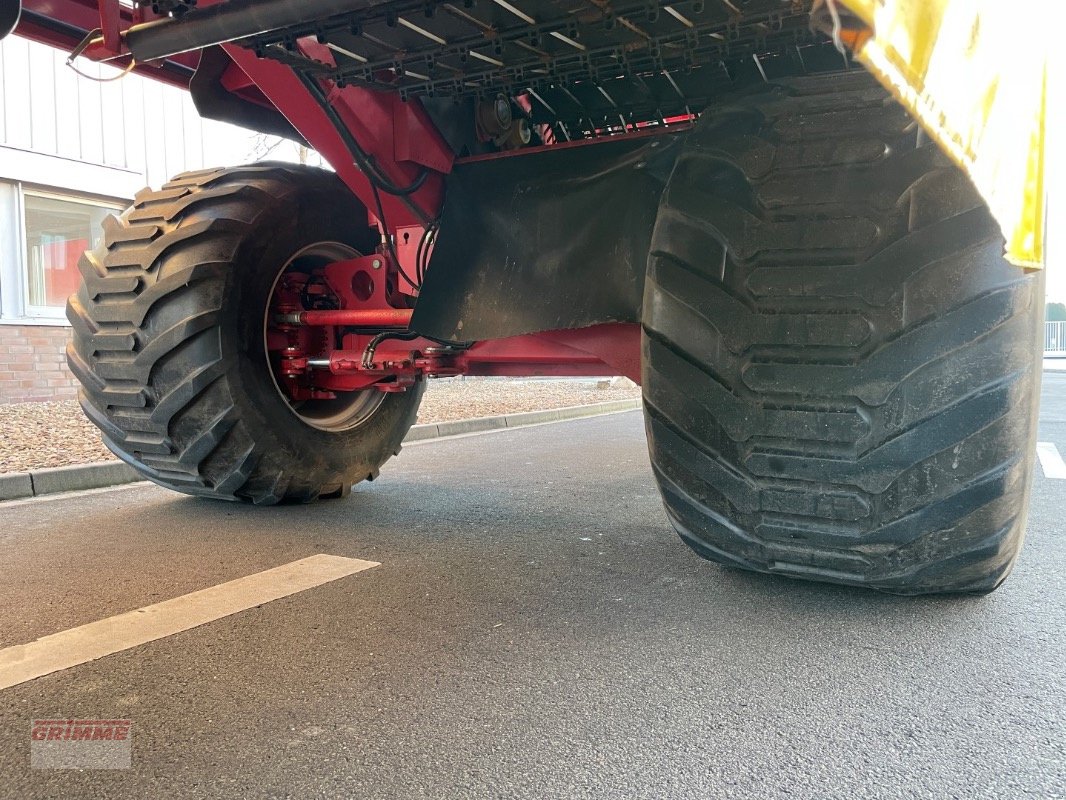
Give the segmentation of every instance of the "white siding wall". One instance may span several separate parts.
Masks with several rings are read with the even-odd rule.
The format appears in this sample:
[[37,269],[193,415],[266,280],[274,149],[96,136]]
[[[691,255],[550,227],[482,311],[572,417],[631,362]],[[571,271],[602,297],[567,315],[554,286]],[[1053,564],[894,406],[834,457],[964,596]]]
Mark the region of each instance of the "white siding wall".
[[[13,180],[128,200],[143,185],[159,185],[178,172],[210,166],[234,165],[256,160],[273,146],[269,157],[296,160],[296,145],[252,133],[231,125],[200,119],[186,91],[133,74],[103,84],[79,76],[65,64],[66,53],[15,36],[0,41],[0,180]],[[79,58],[77,70],[98,78],[114,77],[119,71]]]
[[131,73],[105,83],[91,79],[117,76],[120,71],[79,58],[76,67],[90,77],[81,77],[65,64],[66,53],[21,38],[9,37],[0,42],[0,337],[5,323],[64,324],[62,307],[32,307],[28,300],[23,201],[25,190],[46,190],[51,194],[98,198],[122,206],[146,185],[157,187],[179,172],[213,166],[232,166],[266,158],[321,163],[315,154],[300,153],[296,144],[252,133],[236,126],[200,119],[186,91]]

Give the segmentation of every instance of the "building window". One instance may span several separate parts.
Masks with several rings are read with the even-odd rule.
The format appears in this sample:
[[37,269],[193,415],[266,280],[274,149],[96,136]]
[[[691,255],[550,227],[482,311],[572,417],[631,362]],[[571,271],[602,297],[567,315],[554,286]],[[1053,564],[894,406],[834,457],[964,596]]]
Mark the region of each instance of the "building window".
[[0,181],[0,323],[65,324],[65,301],[79,287],[80,275],[77,265],[83,251],[98,246],[102,238],[102,223],[109,214],[120,213],[127,204],[124,200],[99,199],[27,186],[15,181]]
[[64,198],[24,190],[23,199],[25,231],[26,285],[27,312],[31,315],[49,316],[49,312],[61,312],[69,295],[76,291],[80,280],[77,263],[83,252],[97,245],[102,237],[101,223],[107,215],[114,212],[117,206],[103,205],[73,198]]

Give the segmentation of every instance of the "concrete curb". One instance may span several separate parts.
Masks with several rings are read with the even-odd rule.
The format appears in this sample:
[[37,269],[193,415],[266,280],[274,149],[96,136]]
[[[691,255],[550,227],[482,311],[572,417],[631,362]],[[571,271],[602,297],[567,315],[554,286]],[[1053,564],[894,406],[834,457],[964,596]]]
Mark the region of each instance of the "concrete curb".
[[119,461],[104,462],[42,469],[25,472],[0,474],[0,501],[19,499],[63,492],[67,492],[98,488],[144,480],[134,469]]
[[[120,461],[105,462],[34,470],[23,472],[0,474],[0,502],[58,493],[86,490],[135,482],[145,480],[133,468]],[[579,419],[641,409],[641,399],[635,398],[594,404],[412,426],[404,440],[404,444],[471,433],[508,429],[553,422]]]
[[543,410],[430,424],[417,425],[412,428],[403,442],[406,443],[471,433],[520,427],[551,422],[570,420],[640,409],[642,401],[638,398],[601,403]]

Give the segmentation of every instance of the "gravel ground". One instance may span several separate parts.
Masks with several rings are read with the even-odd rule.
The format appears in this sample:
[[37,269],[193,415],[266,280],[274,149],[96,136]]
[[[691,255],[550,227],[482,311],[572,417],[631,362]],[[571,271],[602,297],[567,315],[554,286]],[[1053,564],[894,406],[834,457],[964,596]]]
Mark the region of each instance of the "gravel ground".
[[[628,383],[601,388],[603,381],[519,381],[446,379],[431,382],[421,405],[417,422],[427,423],[597,403],[640,396],[640,389]],[[100,442],[97,429],[84,417],[75,400],[0,405],[0,429],[6,433],[0,438],[0,473],[109,460],[115,458]]]

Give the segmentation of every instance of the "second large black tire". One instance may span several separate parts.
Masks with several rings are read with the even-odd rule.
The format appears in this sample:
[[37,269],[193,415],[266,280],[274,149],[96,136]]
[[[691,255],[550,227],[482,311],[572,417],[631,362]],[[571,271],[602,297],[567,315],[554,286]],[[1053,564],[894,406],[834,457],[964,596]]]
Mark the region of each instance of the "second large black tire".
[[664,195],[653,239],[644,303],[643,376],[650,453],[669,517],[684,540],[703,556],[729,565],[794,577],[867,586],[898,593],[989,592],[1008,575],[1022,544],[1032,474],[1040,375],[1039,329],[1043,316],[1043,273],[1022,271],[1004,261],[1002,234],[973,187],[873,80],[859,72],[787,81],[705,113],[678,161]]
[[369,254],[378,240],[361,205],[333,173],[295,165],[263,164],[182,174],[156,191],[143,190],[124,214],[106,219],[102,244],[81,259],[82,286],[69,300],[67,314],[73,328],[67,363],[81,383],[80,400],[85,413],[102,431],[104,444],[143,476],[161,485],[188,494],[267,504],[345,493],[352,484],[376,476],[381,465],[396,452],[415,418],[424,383],[402,393],[369,393],[365,410],[334,430],[306,422],[284,398],[273,378],[265,347],[265,317],[277,277],[293,257],[321,245]]

